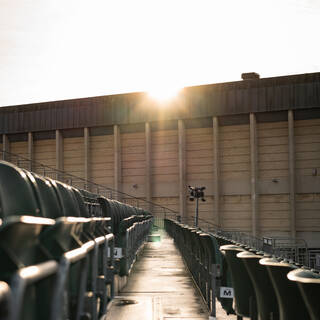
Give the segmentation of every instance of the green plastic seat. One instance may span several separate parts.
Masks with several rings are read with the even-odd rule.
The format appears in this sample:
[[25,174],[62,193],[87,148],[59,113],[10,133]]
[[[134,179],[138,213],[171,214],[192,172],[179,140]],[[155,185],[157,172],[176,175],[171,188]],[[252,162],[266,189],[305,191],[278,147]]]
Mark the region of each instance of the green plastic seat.
[[10,317],[12,313],[11,307],[12,305],[12,298],[11,291],[9,286],[6,282],[0,281],[0,319],[4,319],[5,320],[10,319]]
[[0,280],[9,281],[14,273],[20,268],[29,266],[43,262],[48,260],[48,256],[41,249],[39,245],[39,236],[42,230],[46,227],[54,225],[54,220],[28,216],[13,216],[1,221],[0,228]]
[[[39,240],[39,236],[43,230],[54,225],[54,220],[50,219],[28,216],[13,216],[7,218],[1,222],[0,229],[0,280],[6,281],[11,287],[14,306],[11,310],[11,315],[12,319],[21,319],[22,314],[24,319],[33,319],[38,320],[47,318],[50,313],[50,309],[54,287],[54,280],[58,270],[57,263],[42,250]],[[36,306],[41,305],[41,308]]]
[[71,187],[61,182],[53,180],[50,179],[50,181],[55,190],[59,200],[63,215],[63,216],[70,217],[79,217],[80,215],[80,211],[76,201],[75,196]]
[[82,217],[89,218],[89,213],[84,203],[83,197],[81,195],[80,191],[77,189],[73,187],[71,188],[74,195],[77,203],[79,207],[80,212],[80,216]]
[[255,293],[252,281],[246,268],[242,260],[237,258],[237,254],[244,251],[244,249],[236,245],[228,244],[220,247],[220,250],[224,256],[226,260],[230,270],[232,281],[232,286],[234,290],[236,314],[243,317],[251,317],[254,312],[254,309],[256,309],[256,300]]
[[44,178],[33,173],[33,178],[34,178],[33,182],[35,194],[38,200],[41,209],[41,213],[43,217],[55,219],[64,216],[60,203],[55,190],[50,180]]
[[279,308],[277,299],[275,291],[269,277],[266,267],[260,264],[259,260],[267,257],[262,254],[257,254],[253,252],[245,251],[237,254],[237,258],[241,259],[246,267],[252,282],[255,291],[257,302],[259,320],[268,320],[272,317],[273,320],[279,319]]
[[266,267],[276,294],[279,306],[280,320],[298,320],[302,319],[309,320],[308,312],[304,303],[301,303],[303,300],[300,292],[298,288],[297,284],[291,281],[287,278],[287,274],[291,271],[297,269],[297,266],[284,261],[280,261],[275,258],[264,258],[259,261],[260,264]]
[[311,320],[316,320],[320,319],[320,305],[319,301],[320,293],[320,274],[309,270],[300,268],[289,272],[287,275],[288,279],[297,283],[307,309]]
[[[232,286],[231,275],[228,267],[225,261],[224,257],[219,250],[219,247],[215,237],[206,233],[202,233],[200,236],[200,240],[203,244],[206,249],[207,263],[207,268],[208,276],[211,278],[213,273],[213,264],[217,265],[220,273],[219,278],[220,282],[220,286],[230,287]],[[218,297],[218,300],[223,308],[227,314],[234,314],[233,305],[233,299],[225,298]],[[210,302],[210,292],[208,292],[206,301]],[[209,285],[210,284],[207,288],[212,290],[211,285],[211,279],[208,280]]]
[[33,216],[41,216],[40,208],[34,195],[33,187],[30,182],[28,177],[25,172],[21,169],[11,164],[0,160],[0,181],[3,183],[0,183],[0,217],[4,218],[11,216],[20,216],[24,215]]

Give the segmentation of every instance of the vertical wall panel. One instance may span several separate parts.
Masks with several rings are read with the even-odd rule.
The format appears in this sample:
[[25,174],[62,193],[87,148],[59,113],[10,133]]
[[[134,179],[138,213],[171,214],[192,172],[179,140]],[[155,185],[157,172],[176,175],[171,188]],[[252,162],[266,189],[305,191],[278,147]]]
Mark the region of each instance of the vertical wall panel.
[[290,237],[290,220],[289,218],[290,214],[289,195],[287,194],[277,195],[279,194],[272,194],[266,195],[259,195],[259,205],[260,223],[260,227],[261,235],[268,236],[283,236]]
[[250,155],[251,177],[251,201],[252,223],[252,228],[251,226],[253,236],[258,236],[259,230],[259,214],[258,203],[259,199],[258,184],[258,160],[257,141],[258,143],[257,134],[257,130],[256,115],[252,113],[250,115]]
[[242,179],[250,181],[250,136],[249,125],[236,125],[232,126],[220,126],[220,160],[221,176],[222,180],[229,179]]
[[90,172],[91,180],[95,183],[107,186],[113,188],[114,186],[114,142],[113,135],[104,135],[100,136],[90,136],[90,159],[89,157],[90,164]]
[[288,122],[272,122],[270,123],[257,123],[258,133],[258,150],[259,172],[259,178],[262,179],[279,178],[288,177],[288,170],[289,166],[288,161]]
[[134,133],[121,133],[121,157],[122,177],[123,191],[135,195],[144,195],[145,181],[145,168],[146,164],[145,157],[145,132],[138,132]]
[[26,141],[21,141],[17,142],[10,142],[10,152],[17,155],[21,156],[25,158],[29,158],[28,155],[28,142]]
[[[118,125],[114,125],[113,128],[114,148],[114,189],[120,192],[124,191],[123,190],[122,185],[122,177],[121,156],[121,139],[120,126]],[[122,195],[123,194],[119,193],[115,196],[117,200],[121,201]]]
[[154,184],[172,183],[177,183],[179,180],[178,155],[178,130],[165,130],[161,131],[152,131],[152,157],[151,155],[152,162],[152,178]]
[[[200,187],[205,186],[206,188],[205,194],[212,193],[213,177],[213,128],[194,128],[186,130],[186,144],[187,184],[188,185]],[[205,218],[210,221],[214,222],[213,207],[213,196],[207,197],[206,195],[207,202],[199,202],[199,218]],[[188,199],[187,211],[189,216],[194,216],[195,202],[190,202]]]
[[234,125],[232,126],[223,126],[219,127],[220,164],[221,192],[220,200],[221,224],[222,228],[251,232],[251,204],[250,187],[245,195],[244,186],[249,185],[250,181],[250,130],[249,125]]
[[300,194],[296,196],[296,202],[297,218],[296,223],[297,227],[297,231],[301,232],[310,231],[320,231],[320,196],[319,192],[314,194]]
[[82,137],[76,137],[72,138],[64,138],[63,147],[63,155],[64,171],[71,174],[79,177],[84,178],[84,138]]
[[220,200],[221,187],[220,174],[220,149],[219,136],[220,138],[219,129],[219,121],[218,117],[214,117],[213,120],[213,146],[212,144],[213,150],[213,161],[212,166],[213,164],[213,185],[214,191],[213,189],[214,199],[214,210],[215,222],[216,224],[220,229],[221,225]]
[[[289,167],[288,127],[288,121],[279,122],[257,123],[258,135],[258,174],[260,183],[268,183],[268,194],[262,194],[259,199],[260,225],[261,235],[271,235],[290,236],[290,219],[289,189],[288,185]],[[277,193],[281,190],[281,194]]]
[[151,150],[151,170],[152,178],[153,200],[160,201],[161,205],[169,207],[179,212],[179,199],[178,195],[179,181],[179,170],[178,163],[179,165],[178,146],[178,130],[160,130],[156,131],[152,131],[151,138],[152,143]]
[[[320,119],[314,119],[312,120],[295,120],[295,138],[296,160],[296,174],[299,176],[312,176],[312,170],[316,167],[320,171]],[[320,172],[318,173],[320,176]]]
[[222,213],[221,217],[221,221],[223,229],[228,230],[234,230],[238,231],[251,232],[251,199],[250,195],[225,195],[220,197],[220,206]]
[[296,237],[296,208],[295,204],[296,184],[295,161],[295,137],[294,122],[294,118],[293,111],[289,109],[288,114],[288,148],[289,156],[288,160],[289,164],[289,176],[288,180],[289,184],[289,193],[290,213],[289,217],[290,221],[290,229],[291,237]]
[[[152,183],[151,178],[152,180],[151,169],[151,127],[149,122],[146,122],[145,125],[145,197],[148,202],[152,202]],[[148,211],[152,211],[152,206],[150,203],[145,206]]]
[[[314,119],[310,120],[295,120],[295,129],[296,173],[297,179],[299,182],[297,188],[301,185],[306,186],[308,190],[303,194],[296,194],[296,224],[297,232],[304,232],[303,237],[305,237],[307,232],[313,232],[312,236],[313,240],[317,239],[319,244],[320,220],[320,180],[320,119]],[[317,231],[317,236],[313,233]]]
[[186,205],[187,198],[186,200],[187,195],[186,172],[186,131],[185,124],[184,120],[178,120],[178,135],[179,169],[179,212],[181,216],[183,218],[187,216],[187,203]]
[[[43,164],[48,166],[52,168],[55,168],[56,164],[56,143],[55,139],[46,139],[44,140],[34,140],[34,159],[35,161]],[[42,171],[39,171],[39,167],[37,167],[34,169],[36,173],[42,174]]]

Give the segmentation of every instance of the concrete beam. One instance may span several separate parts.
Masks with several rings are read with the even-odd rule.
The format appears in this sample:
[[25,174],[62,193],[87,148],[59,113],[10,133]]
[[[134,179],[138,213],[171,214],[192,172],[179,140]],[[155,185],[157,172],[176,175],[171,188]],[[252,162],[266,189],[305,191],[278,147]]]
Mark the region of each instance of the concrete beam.
[[250,153],[251,175],[251,201],[252,223],[252,236],[258,236],[259,232],[258,221],[259,217],[258,208],[259,203],[258,192],[258,182],[257,184],[258,176],[258,164],[257,141],[256,117],[256,115],[250,112]]
[[[60,171],[63,171],[63,138],[62,133],[60,130],[56,130],[56,169]],[[58,173],[57,175],[57,179],[60,180],[63,178],[61,174]]]
[[32,132],[28,132],[28,159],[30,160],[29,165],[29,170],[32,171],[33,169],[34,153],[34,149],[33,134]]
[[292,237],[296,237],[296,215],[295,194],[295,158],[295,149],[294,126],[294,117],[293,112],[292,110],[288,110],[288,136],[289,158],[289,192],[290,214],[290,232]]
[[[145,168],[146,172],[145,189],[145,196],[147,201],[150,202],[152,201],[152,185],[151,181],[152,177],[151,172],[151,127],[149,122],[145,122],[145,140],[146,145],[145,156],[146,161]],[[148,204],[148,210],[152,212],[151,204]]]
[[85,127],[84,130],[84,176],[85,180],[90,180],[90,135],[89,128]]
[[[114,130],[114,189],[120,192],[122,191],[121,184],[121,142],[120,129],[119,125],[115,125],[113,126]],[[120,201],[121,199],[121,195],[119,192],[116,196],[116,199]]]
[[214,204],[214,208],[215,220],[216,224],[218,227],[222,227],[221,225],[220,208],[220,159],[219,138],[219,124],[218,117],[213,117],[213,158],[214,162],[213,171],[213,176]]
[[180,215],[183,219],[187,217],[186,206],[186,187],[187,189],[186,182],[186,139],[185,124],[183,120],[178,120],[178,128],[179,150],[179,209]]
[[10,161],[10,155],[6,153],[9,152],[10,152],[10,143],[7,135],[5,134],[3,134],[2,137],[2,159],[6,161]]

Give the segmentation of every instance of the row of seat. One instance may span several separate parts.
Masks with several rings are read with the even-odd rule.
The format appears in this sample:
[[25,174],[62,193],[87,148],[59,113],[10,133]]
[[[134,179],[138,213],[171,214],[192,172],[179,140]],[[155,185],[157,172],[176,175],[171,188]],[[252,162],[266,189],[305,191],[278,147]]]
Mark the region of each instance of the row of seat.
[[320,319],[320,309],[317,297],[319,297],[320,289],[320,275],[316,270],[311,270],[299,264],[280,257],[276,257],[264,252],[233,243],[220,247],[221,252],[225,255],[231,270],[235,294],[236,308],[237,314],[244,316],[250,316],[250,310],[257,310],[256,313],[260,319],[264,320],[275,319],[286,320],[311,319],[313,320]]
[[126,218],[121,221],[118,232],[115,233],[116,241],[116,246],[122,249],[122,256],[119,261],[119,264],[116,259],[116,266],[119,276],[128,276],[136,259],[137,253],[141,248],[147,237],[150,232],[153,222],[152,216],[137,215]]
[[96,199],[99,204],[101,208],[101,212],[102,216],[109,217],[111,218],[111,225],[110,225],[112,233],[117,234],[119,231],[120,224],[122,220],[131,216],[139,215],[144,216],[150,216],[150,213],[144,209],[131,206],[132,205],[125,204],[113,199],[108,199],[104,197],[100,196]]
[[111,221],[111,230],[115,237],[116,252],[120,254],[116,257],[115,262],[116,272],[121,276],[128,276],[135,261],[137,253],[144,243],[151,229],[153,222],[153,218],[148,211],[141,208],[134,207],[130,205],[122,203],[116,200],[109,199],[100,196],[96,198],[101,208],[101,213],[105,216],[110,217]]
[[[317,271],[309,269],[299,264],[287,260],[280,257],[275,257],[268,253],[256,250],[245,245],[241,244],[217,234],[210,233],[206,235],[214,238],[219,246],[219,250],[224,256],[231,274],[232,286],[234,290],[235,304],[235,311],[238,317],[248,317],[252,319],[267,320],[274,320],[278,319],[282,320],[309,319],[313,320],[320,319],[320,309],[318,301],[320,286],[320,275]],[[173,221],[165,223],[170,225],[169,229],[176,228],[187,228]],[[172,230],[168,232],[172,235]]]
[[[221,239],[218,239],[211,235],[200,230],[170,219],[165,219],[164,222],[165,229],[169,235],[173,238],[187,265],[204,298],[213,316],[214,316],[215,305],[212,297],[215,293],[215,287],[231,287],[231,277],[228,266],[224,257],[219,250],[220,245],[225,244]],[[227,298],[223,298],[217,297],[227,314],[234,314],[233,306],[233,299]]]
[[[19,168],[1,160],[0,165],[0,309],[0,318],[9,320],[30,319],[97,319],[106,313],[108,303],[114,296],[114,251],[116,239],[111,231],[112,213],[104,211],[99,201],[85,201],[84,192],[61,182],[39,176],[35,174]],[[130,215],[132,210],[130,205],[126,215]],[[141,220],[151,220],[151,218],[143,216]]]

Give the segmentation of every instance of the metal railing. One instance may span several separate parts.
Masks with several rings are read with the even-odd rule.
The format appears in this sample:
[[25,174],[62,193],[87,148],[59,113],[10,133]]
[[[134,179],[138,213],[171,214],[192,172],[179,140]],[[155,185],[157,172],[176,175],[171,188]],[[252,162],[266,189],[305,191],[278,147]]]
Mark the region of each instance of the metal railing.
[[[311,268],[320,269],[320,249],[309,250],[306,241],[303,239],[279,237],[268,238],[262,237],[256,237],[244,232],[232,230],[224,230],[220,228],[212,222],[199,218],[199,227],[202,231],[214,234],[225,238],[259,251],[263,251],[284,259],[290,260],[300,264]],[[192,226],[194,225],[194,217],[188,217],[184,218],[178,219],[179,222]],[[318,256],[318,264],[316,260]]]
[[163,219],[168,218],[175,218],[180,214],[171,209],[149,201],[143,198],[136,197],[124,192],[119,191],[109,187],[99,184],[93,182],[58,169],[45,165],[41,163],[21,156],[13,153],[1,150],[1,158],[16,165],[21,168],[26,169],[40,175],[54,179],[75,187],[79,189],[87,190],[93,193],[98,194],[107,198],[118,200],[124,203],[147,210],[153,213],[159,222],[163,227]]

